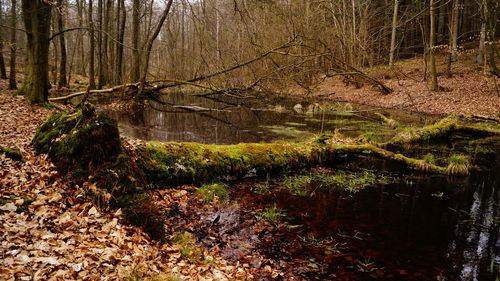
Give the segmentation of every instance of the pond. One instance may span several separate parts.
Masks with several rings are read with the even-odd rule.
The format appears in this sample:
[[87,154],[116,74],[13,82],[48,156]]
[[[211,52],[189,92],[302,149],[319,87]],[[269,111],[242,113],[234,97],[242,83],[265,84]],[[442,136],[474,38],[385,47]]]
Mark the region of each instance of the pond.
[[[224,101],[190,96],[182,93],[170,93],[159,98],[160,102],[150,102],[149,106],[132,112],[112,109],[104,109],[107,114],[118,121],[122,135],[146,140],[192,142],[216,144],[232,144],[244,142],[265,142],[279,140],[304,140],[318,134],[337,130],[341,133],[348,136],[357,136],[365,131],[373,134],[372,138],[379,140],[387,140],[395,134],[394,130],[380,122],[379,118],[373,114],[373,108],[359,106],[343,103],[324,104],[306,103],[288,99],[259,99],[239,100],[227,98]],[[386,112],[397,117],[400,122],[411,123],[416,126],[432,122],[436,118],[429,117],[392,110]]]
[[[292,174],[270,175],[268,179],[250,179],[230,183],[230,202],[212,208],[191,202],[188,208],[171,210],[168,215],[177,231],[189,231],[195,234],[199,242],[210,248],[219,247],[221,255],[259,269],[258,280],[395,280],[498,280],[500,262],[500,142],[497,138],[485,143],[459,138],[430,146],[391,148],[417,157],[432,152],[438,162],[456,153],[471,155],[475,167],[469,176],[461,178],[390,173],[389,164],[384,162],[377,163],[363,158],[354,159],[328,167],[318,167]],[[400,128],[392,129],[379,119],[373,112],[383,112],[405,126],[418,127],[435,122],[438,118],[390,110],[382,111],[367,107],[338,103],[307,103],[282,99],[252,101],[218,100],[198,98],[178,93],[163,96],[148,107],[132,113],[105,107],[101,110],[118,120],[120,131],[125,136],[147,140],[230,144],[244,142],[262,142],[280,140],[303,140],[322,133],[336,131],[348,136],[366,135],[379,142],[386,141],[396,134]],[[343,184],[355,184],[358,175],[371,175],[378,180],[371,181],[365,187],[350,191],[339,187],[339,183],[323,182],[319,179],[332,179],[339,175],[339,171],[345,175]],[[258,218],[271,207],[283,213],[280,222],[266,222]],[[267,264],[286,273],[282,276],[273,276],[266,268]],[[286,188],[294,180],[301,182],[300,177],[310,178],[294,189]],[[387,171],[373,173],[369,170]]]

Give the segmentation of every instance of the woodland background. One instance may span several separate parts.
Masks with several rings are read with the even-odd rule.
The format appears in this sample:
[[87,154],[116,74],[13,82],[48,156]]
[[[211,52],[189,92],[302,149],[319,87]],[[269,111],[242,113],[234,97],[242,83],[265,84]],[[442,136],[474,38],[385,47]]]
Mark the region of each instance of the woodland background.
[[[208,82],[222,88],[240,87],[247,88],[258,87],[262,90],[274,90],[291,82],[308,90],[322,75],[334,72],[349,73],[353,68],[368,67],[384,64],[393,65],[394,60],[424,56],[427,74],[427,57],[437,50],[449,54],[450,65],[455,60],[460,47],[478,47],[477,62],[482,64],[488,56],[488,45],[492,46],[489,56],[493,59],[498,56],[498,50],[493,50],[494,44],[487,44],[495,40],[497,33],[496,26],[499,16],[498,2],[494,0],[433,0],[281,0],[175,0],[156,39],[153,35],[167,6],[167,1],[83,0],[60,0],[51,2],[52,8],[49,60],[50,82],[60,88],[71,87],[70,83],[89,83],[92,90],[137,81],[146,73],[149,80],[163,78],[186,80],[241,65],[247,66],[218,76]],[[21,17],[21,4],[14,0],[0,0],[0,75],[7,79],[10,64],[10,88],[16,88],[16,66],[22,70],[26,63],[26,38]],[[148,43],[152,43],[150,57],[146,58]],[[493,72],[499,71],[492,63]]]

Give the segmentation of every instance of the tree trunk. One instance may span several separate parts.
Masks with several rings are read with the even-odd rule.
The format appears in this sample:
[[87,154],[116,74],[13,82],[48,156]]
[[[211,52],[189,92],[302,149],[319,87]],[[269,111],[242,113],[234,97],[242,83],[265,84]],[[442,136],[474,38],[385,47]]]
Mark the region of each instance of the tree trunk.
[[3,55],[3,48],[4,50],[2,35],[0,32],[0,79],[7,79],[7,77],[5,63]]
[[155,40],[159,34],[164,23],[170,11],[173,1],[174,0],[169,0],[165,9],[159,21],[151,38],[148,40],[146,48],[145,57],[143,61],[143,65],[142,69],[143,73],[141,77],[141,82],[138,93],[137,97],[139,97],[142,93],[146,79],[149,66],[150,52],[151,54],[152,47]]
[[[64,33],[59,34],[60,54],[59,78],[57,84],[59,88],[66,87],[68,86],[67,75],[67,71],[66,64],[67,66],[67,61],[66,42]],[[65,29],[64,26],[64,18],[63,14],[64,8],[64,0],[59,0],[58,5],[57,21],[59,32],[61,32]]]
[[485,8],[487,19],[486,31],[488,35],[487,37],[489,42],[489,56],[488,56],[490,68],[490,72],[496,76],[500,78],[500,70],[496,64],[496,56],[498,56],[498,51],[495,43],[496,41],[496,26],[498,18],[497,17],[498,9],[497,4],[495,0],[487,1]]
[[391,42],[390,46],[390,50],[389,65],[392,70],[394,66],[394,59],[396,48],[396,38],[397,24],[398,12],[399,4],[399,0],[394,0],[394,7],[392,25]]
[[48,90],[49,86],[48,73],[49,47],[49,42],[51,19],[51,5],[45,1],[39,0],[22,0],[22,5],[23,19],[27,36],[27,56],[26,77],[21,92],[28,96],[29,102],[34,104],[41,103],[46,103],[48,100]]
[[102,34],[103,26],[103,0],[98,0],[97,20],[98,22],[97,41],[98,55],[97,53],[98,67],[98,81],[97,88],[100,89],[103,87],[104,83],[104,67],[103,62],[104,64],[103,57],[103,32]]
[[430,62],[432,81],[431,87],[431,91],[438,91],[439,87],[437,77],[437,73],[435,57],[435,48],[434,50],[435,42],[435,4],[434,0],[430,0],[430,31],[429,46]]
[[485,50],[486,30],[486,13],[485,9],[486,5],[486,0],[483,0],[480,7],[481,11],[481,27],[479,43],[477,59],[476,58],[477,63],[482,64],[484,63],[485,55]]
[[140,77],[140,61],[139,38],[139,32],[140,2],[139,0],[133,0],[132,15],[132,47],[133,57],[131,73],[131,82],[135,82],[139,81]]
[[118,41],[116,44],[116,81],[117,84],[123,84],[122,70],[123,71],[122,63],[123,65],[123,58],[124,40],[126,21],[126,9],[124,0],[119,0],[118,3],[119,4],[117,12],[120,15],[120,19],[118,29]]
[[[7,77],[6,72],[5,63],[3,55],[3,48],[4,50],[3,42],[2,33],[0,30],[0,79],[6,79]],[[2,3],[0,0],[0,23],[2,20]]]
[[17,88],[16,75],[16,62],[17,40],[17,34],[16,30],[17,22],[17,12],[16,8],[17,6],[17,2],[16,0],[12,0],[11,3],[11,22],[12,20],[11,27],[12,27],[11,34],[11,45],[10,49],[11,51],[10,60],[9,87],[10,90],[16,90]]
[[96,88],[95,79],[95,61],[94,63],[95,55],[95,36],[93,18],[93,0],[89,0],[88,15],[88,20],[90,29],[89,34],[90,39],[89,64],[89,87],[90,89],[94,89]]
[[459,17],[459,13],[460,5],[459,0],[453,0],[452,14],[451,27],[450,25],[451,52],[451,62],[455,62],[457,61],[458,53],[458,33]]

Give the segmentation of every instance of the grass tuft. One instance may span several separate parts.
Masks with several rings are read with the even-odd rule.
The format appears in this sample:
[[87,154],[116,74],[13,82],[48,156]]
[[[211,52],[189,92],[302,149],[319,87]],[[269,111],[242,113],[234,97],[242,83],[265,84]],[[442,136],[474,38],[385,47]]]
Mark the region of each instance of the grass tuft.
[[199,188],[198,188],[196,192],[198,196],[200,196],[204,201],[208,203],[213,201],[216,198],[221,201],[224,201],[228,199],[228,191],[225,185],[223,184],[209,184],[207,185],[203,185]]
[[468,157],[463,155],[451,155],[449,159],[449,163],[447,169],[448,174],[451,175],[468,175],[471,166]]
[[264,209],[261,213],[256,216],[257,219],[261,220],[265,220],[274,223],[276,223],[280,221],[285,217],[286,217],[286,212],[282,209],[278,208],[275,206]]

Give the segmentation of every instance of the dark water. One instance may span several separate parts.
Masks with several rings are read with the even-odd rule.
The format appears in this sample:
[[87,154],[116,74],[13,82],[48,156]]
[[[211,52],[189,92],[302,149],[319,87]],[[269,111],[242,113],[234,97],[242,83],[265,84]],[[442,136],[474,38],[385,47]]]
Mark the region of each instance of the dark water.
[[[260,249],[279,259],[287,260],[289,270],[304,280],[493,280],[497,277],[500,259],[500,177],[493,173],[476,173],[466,179],[454,180],[444,177],[407,178],[395,183],[371,187],[354,194],[333,189],[317,191],[313,197],[298,197],[285,192],[273,192],[266,195],[257,195],[250,191],[249,185],[243,184],[234,192],[235,198],[239,198],[246,208],[259,209],[274,205],[286,211],[292,225],[304,225],[298,231],[290,231],[283,229],[272,232],[261,241]],[[318,247],[305,244],[302,237],[313,236],[317,241],[325,240],[330,242]],[[309,268],[311,263],[319,269]],[[489,270],[493,262],[493,273]]]
[[[395,131],[384,124],[373,113],[372,108],[362,107],[353,108],[348,104],[331,104],[327,110],[324,105],[320,108],[314,104],[302,102],[302,109],[292,108],[299,102],[281,99],[269,101],[264,99],[252,100],[227,100],[223,102],[176,93],[172,93],[161,97],[163,104],[156,102],[150,102],[148,107],[131,112],[119,110],[107,109],[103,111],[118,121],[121,133],[125,136],[147,140],[192,142],[222,144],[229,144],[245,142],[261,142],[285,139],[290,140],[301,140],[313,137],[316,134],[337,130],[348,136],[356,136],[364,132],[373,132],[374,138],[381,141],[387,140],[394,135]],[[436,119],[390,110],[389,114],[396,115],[401,122],[421,125]]]

